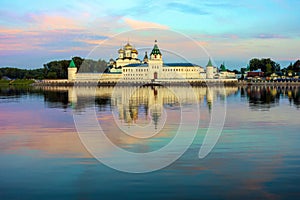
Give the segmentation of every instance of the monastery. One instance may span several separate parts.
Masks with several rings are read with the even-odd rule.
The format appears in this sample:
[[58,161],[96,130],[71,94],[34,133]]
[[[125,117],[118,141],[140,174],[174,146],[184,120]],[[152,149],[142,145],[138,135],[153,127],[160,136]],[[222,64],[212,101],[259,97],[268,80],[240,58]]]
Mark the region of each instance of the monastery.
[[159,48],[156,39],[154,46],[149,56],[145,53],[143,60],[138,59],[138,51],[133,46],[128,43],[122,48],[118,50],[118,57],[115,62],[112,58],[109,62],[109,69],[107,73],[83,73],[77,72],[77,68],[72,60],[68,69],[68,80],[72,82],[83,82],[81,81],[90,82],[94,81],[101,82],[114,82],[137,83],[169,82],[193,81],[219,79],[235,79],[235,74],[226,73],[222,72],[222,74],[218,72],[217,68],[213,66],[211,60],[209,59],[206,69],[198,65],[187,63],[163,63],[163,56]]

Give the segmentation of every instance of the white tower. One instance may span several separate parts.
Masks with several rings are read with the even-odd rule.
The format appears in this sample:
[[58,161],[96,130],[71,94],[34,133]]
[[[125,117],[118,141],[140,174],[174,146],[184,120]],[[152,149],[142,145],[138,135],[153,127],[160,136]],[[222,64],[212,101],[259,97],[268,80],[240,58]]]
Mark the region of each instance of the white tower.
[[68,80],[71,81],[75,81],[76,78],[77,68],[73,60],[74,59],[72,59],[69,65],[68,70]]
[[150,60],[148,62],[149,70],[150,74],[149,72],[150,79],[157,79],[161,77],[162,70],[163,64],[162,55],[159,49],[157,44],[157,40],[155,40],[155,42],[154,46],[150,55]]
[[209,79],[213,79],[214,77],[214,66],[213,66],[211,61],[209,57],[208,65],[207,63],[206,70],[206,78]]

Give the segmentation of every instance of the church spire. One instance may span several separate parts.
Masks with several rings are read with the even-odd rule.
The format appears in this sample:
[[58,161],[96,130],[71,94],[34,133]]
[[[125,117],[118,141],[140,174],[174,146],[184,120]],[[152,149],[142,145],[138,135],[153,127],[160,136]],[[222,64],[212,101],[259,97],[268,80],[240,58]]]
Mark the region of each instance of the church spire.
[[76,68],[76,66],[72,58],[71,61],[69,65],[69,68]]
[[143,63],[148,63],[148,57],[147,52],[146,50],[145,55],[143,61]]
[[210,58],[209,59],[208,64],[205,66],[213,66]]
[[159,49],[157,44],[157,40],[155,40],[155,43],[150,55],[161,55],[161,53]]

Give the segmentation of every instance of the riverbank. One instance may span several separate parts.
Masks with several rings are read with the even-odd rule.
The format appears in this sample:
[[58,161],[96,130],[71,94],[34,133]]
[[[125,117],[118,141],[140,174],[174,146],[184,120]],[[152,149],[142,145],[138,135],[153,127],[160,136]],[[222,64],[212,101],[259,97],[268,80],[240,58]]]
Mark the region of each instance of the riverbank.
[[14,80],[0,80],[0,86],[7,86],[11,85],[18,86],[27,86],[35,83],[36,82],[35,80],[27,79],[16,79]]
[[269,81],[249,81],[251,82],[247,81],[238,81],[237,85],[240,86],[254,85],[257,86],[284,86],[295,85],[300,86],[300,81],[287,81],[283,82]]
[[88,81],[90,80],[82,81],[84,80],[78,81],[69,81],[66,79],[59,80],[44,80],[33,83],[32,85],[37,86],[75,86],[73,85],[80,86],[117,86],[115,85],[122,86],[145,86],[149,85],[150,86],[154,85],[171,86],[181,86],[185,85],[200,86],[206,87],[207,86],[245,86],[250,85],[265,86],[263,85],[278,86],[300,85],[300,81],[288,81],[284,82],[266,81],[242,81],[235,79],[207,79],[195,80],[197,79],[188,80],[184,79],[180,80],[163,80],[141,81],[118,81],[114,80]]
[[74,86],[72,85],[81,86],[117,86],[115,85],[122,86],[142,86],[140,85],[147,86],[157,85],[168,86],[181,86],[185,85],[200,86],[215,85],[236,86],[239,80],[235,79],[178,79],[174,80],[166,79],[161,79],[145,81],[134,81],[112,80],[98,80],[100,81],[92,80],[91,80],[69,81],[65,79],[66,80],[45,80],[39,81],[33,84],[33,85],[38,86]]

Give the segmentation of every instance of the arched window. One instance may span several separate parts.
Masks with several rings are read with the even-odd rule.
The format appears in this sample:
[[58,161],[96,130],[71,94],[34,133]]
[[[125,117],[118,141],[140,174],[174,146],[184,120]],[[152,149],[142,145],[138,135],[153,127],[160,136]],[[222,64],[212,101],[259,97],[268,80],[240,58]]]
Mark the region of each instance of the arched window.
[[154,79],[157,79],[158,77],[158,76],[157,72],[154,72]]

